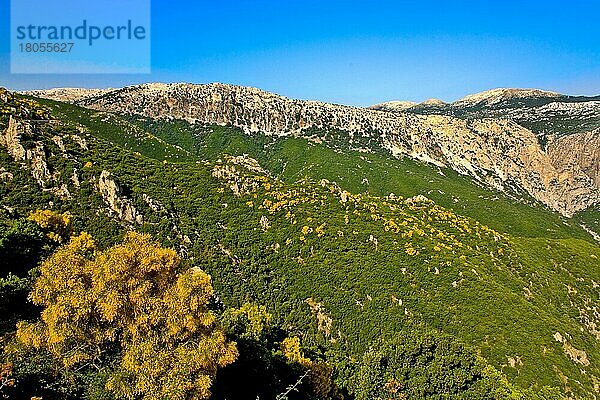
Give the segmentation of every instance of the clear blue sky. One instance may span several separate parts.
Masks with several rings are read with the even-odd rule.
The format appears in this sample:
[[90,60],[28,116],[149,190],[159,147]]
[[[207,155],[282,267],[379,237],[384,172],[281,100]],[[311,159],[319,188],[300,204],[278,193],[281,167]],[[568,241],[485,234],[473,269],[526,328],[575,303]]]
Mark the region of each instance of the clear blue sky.
[[600,1],[565,1],[337,1],[206,1],[152,0],[152,73],[144,75],[10,75],[9,70],[9,1],[0,0],[0,85],[13,89],[47,88],[60,86],[113,87],[148,81],[209,83],[220,82],[254,86],[295,98],[314,99],[352,105],[367,105],[393,99],[421,101],[433,97],[451,101],[471,93],[498,87],[533,87],[573,94],[600,95]]

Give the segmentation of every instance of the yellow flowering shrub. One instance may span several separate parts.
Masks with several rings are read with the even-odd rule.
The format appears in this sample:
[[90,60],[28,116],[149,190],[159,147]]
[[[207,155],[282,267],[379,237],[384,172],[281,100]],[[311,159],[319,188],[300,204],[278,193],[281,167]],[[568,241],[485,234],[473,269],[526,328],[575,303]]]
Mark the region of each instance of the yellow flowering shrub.
[[223,325],[227,327],[229,332],[244,339],[248,339],[259,340],[263,335],[270,325],[272,317],[267,311],[265,307],[249,303],[245,303],[242,307],[230,309],[226,310],[222,317],[223,321]]
[[99,252],[92,237],[86,233],[73,237],[69,243],[60,248],[41,265],[41,272],[30,295],[31,301],[42,308],[40,319],[35,323],[19,322],[17,329],[17,339],[27,347],[47,350],[68,369],[96,366],[111,349],[118,349],[116,366],[109,374],[106,386],[117,398],[153,400],[166,399],[207,399],[210,395],[209,389],[218,369],[232,363],[237,357],[236,344],[227,340],[225,334],[216,324],[215,315],[206,307],[213,293],[211,277],[198,268],[180,269],[180,259],[174,250],[161,247],[146,235],[129,232],[122,243]]
[[28,220],[32,221],[39,225],[43,232],[52,240],[61,244],[64,240],[68,239],[72,231],[71,228],[71,215],[67,212],[62,214],[51,210],[37,210],[30,213],[28,217]]
[[315,228],[315,232],[316,232],[318,237],[323,237],[325,234],[325,229],[326,223],[324,223]]
[[302,355],[300,347],[300,339],[297,337],[287,337],[282,341],[281,345],[281,349],[284,356],[288,361],[298,363],[304,366],[308,366],[310,364],[310,360]]

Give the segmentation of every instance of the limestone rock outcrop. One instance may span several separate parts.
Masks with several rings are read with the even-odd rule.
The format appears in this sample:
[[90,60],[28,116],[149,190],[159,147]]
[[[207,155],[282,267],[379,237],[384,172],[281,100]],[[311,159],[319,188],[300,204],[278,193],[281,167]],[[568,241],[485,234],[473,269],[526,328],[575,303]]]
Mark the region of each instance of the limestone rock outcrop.
[[6,148],[7,152],[15,161],[24,162],[31,171],[32,175],[40,186],[44,187],[52,177],[46,161],[46,152],[42,141],[36,141],[33,147],[25,148],[22,142],[23,135],[30,137],[35,136],[34,127],[26,121],[17,120],[10,115],[7,127],[0,136],[0,145]]
[[98,189],[110,211],[120,219],[130,223],[134,223],[141,224],[143,221],[143,217],[137,210],[132,203],[132,201],[123,195],[122,186],[111,176],[110,172],[103,170],[98,180]]

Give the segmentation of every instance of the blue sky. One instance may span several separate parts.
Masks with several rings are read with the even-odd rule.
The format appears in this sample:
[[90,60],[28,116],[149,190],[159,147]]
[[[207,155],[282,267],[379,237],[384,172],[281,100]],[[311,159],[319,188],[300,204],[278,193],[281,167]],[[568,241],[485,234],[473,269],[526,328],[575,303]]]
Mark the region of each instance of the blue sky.
[[219,82],[254,86],[295,98],[314,99],[352,105],[367,105],[393,99],[420,101],[434,97],[451,102],[467,94],[498,87],[533,87],[573,94],[600,95],[600,4],[596,1],[386,1],[228,1],[152,1],[152,74],[134,75],[10,75],[9,0],[0,0],[0,85],[13,89],[47,88],[60,86],[113,87],[149,81],[206,83]]

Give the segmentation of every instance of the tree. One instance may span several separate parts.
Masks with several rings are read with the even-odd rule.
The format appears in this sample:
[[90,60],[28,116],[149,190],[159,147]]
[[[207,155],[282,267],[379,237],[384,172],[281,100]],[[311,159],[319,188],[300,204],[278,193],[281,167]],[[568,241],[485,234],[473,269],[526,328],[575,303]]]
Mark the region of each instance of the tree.
[[0,278],[4,278],[10,275],[21,277],[26,277],[31,269],[37,266],[39,261],[45,253],[44,248],[48,241],[44,234],[37,223],[23,219],[19,219],[9,225],[0,224]]
[[12,364],[8,363],[10,364],[0,364],[0,395],[2,395],[3,391],[3,389],[8,388],[14,386],[15,381],[12,377]]
[[333,368],[325,362],[315,362],[304,356],[300,344],[300,339],[297,337],[288,337],[281,342],[281,350],[284,356],[290,363],[294,363],[299,365],[306,370],[306,375],[310,383],[311,390],[318,399],[339,399],[341,396],[333,379]]
[[296,368],[291,367],[282,356],[275,354],[278,342],[286,335],[279,327],[272,325],[272,317],[267,311],[265,307],[246,302],[239,308],[230,308],[225,310],[221,317],[221,323],[229,337],[237,343],[239,356],[235,363],[220,370],[213,386],[211,400],[244,399],[275,399],[278,393],[285,389],[286,382],[293,380],[298,372]]
[[428,328],[413,326],[409,329],[400,330],[392,339],[378,341],[365,353],[359,367],[354,381],[355,388],[354,392],[356,400],[429,399],[508,399],[513,393],[500,373],[494,373],[493,369],[487,365],[483,359],[470,351],[451,337]]
[[123,243],[99,252],[90,234],[83,233],[73,238],[42,264],[40,273],[29,299],[43,308],[40,318],[36,323],[20,322],[16,339],[26,347],[50,352],[67,371],[98,370],[106,377],[104,386],[118,398],[155,400],[164,399],[207,399],[210,395],[210,387],[218,369],[232,363],[238,355],[235,342],[229,341],[217,325],[215,315],[206,307],[213,294],[210,276],[198,268],[183,269],[180,259],[174,250],[162,248],[147,235],[131,232],[126,235]]
[[19,219],[5,223],[0,219],[0,316],[0,335],[15,331],[16,323],[20,320],[34,317],[38,312],[37,308],[27,301],[27,297],[32,285],[32,272],[39,264],[42,258],[51,251],[53,242],[48,239],[36,223],[25,219]]
[[236,363],[221,370],[218,375],[214,389],[213,400],[238,399],[255,399],[324,400],[341,398],[333,379],[333,369],[325,362],[315,362],[304,356],[300,347],[300,339],[296,337],[288,337],[285,331],[272,323],[272,317],[263,306],[247,303],[238,308],[226,309],[221,318],[222,324],[229,336],[235,339],[239,347],[239,358]]

